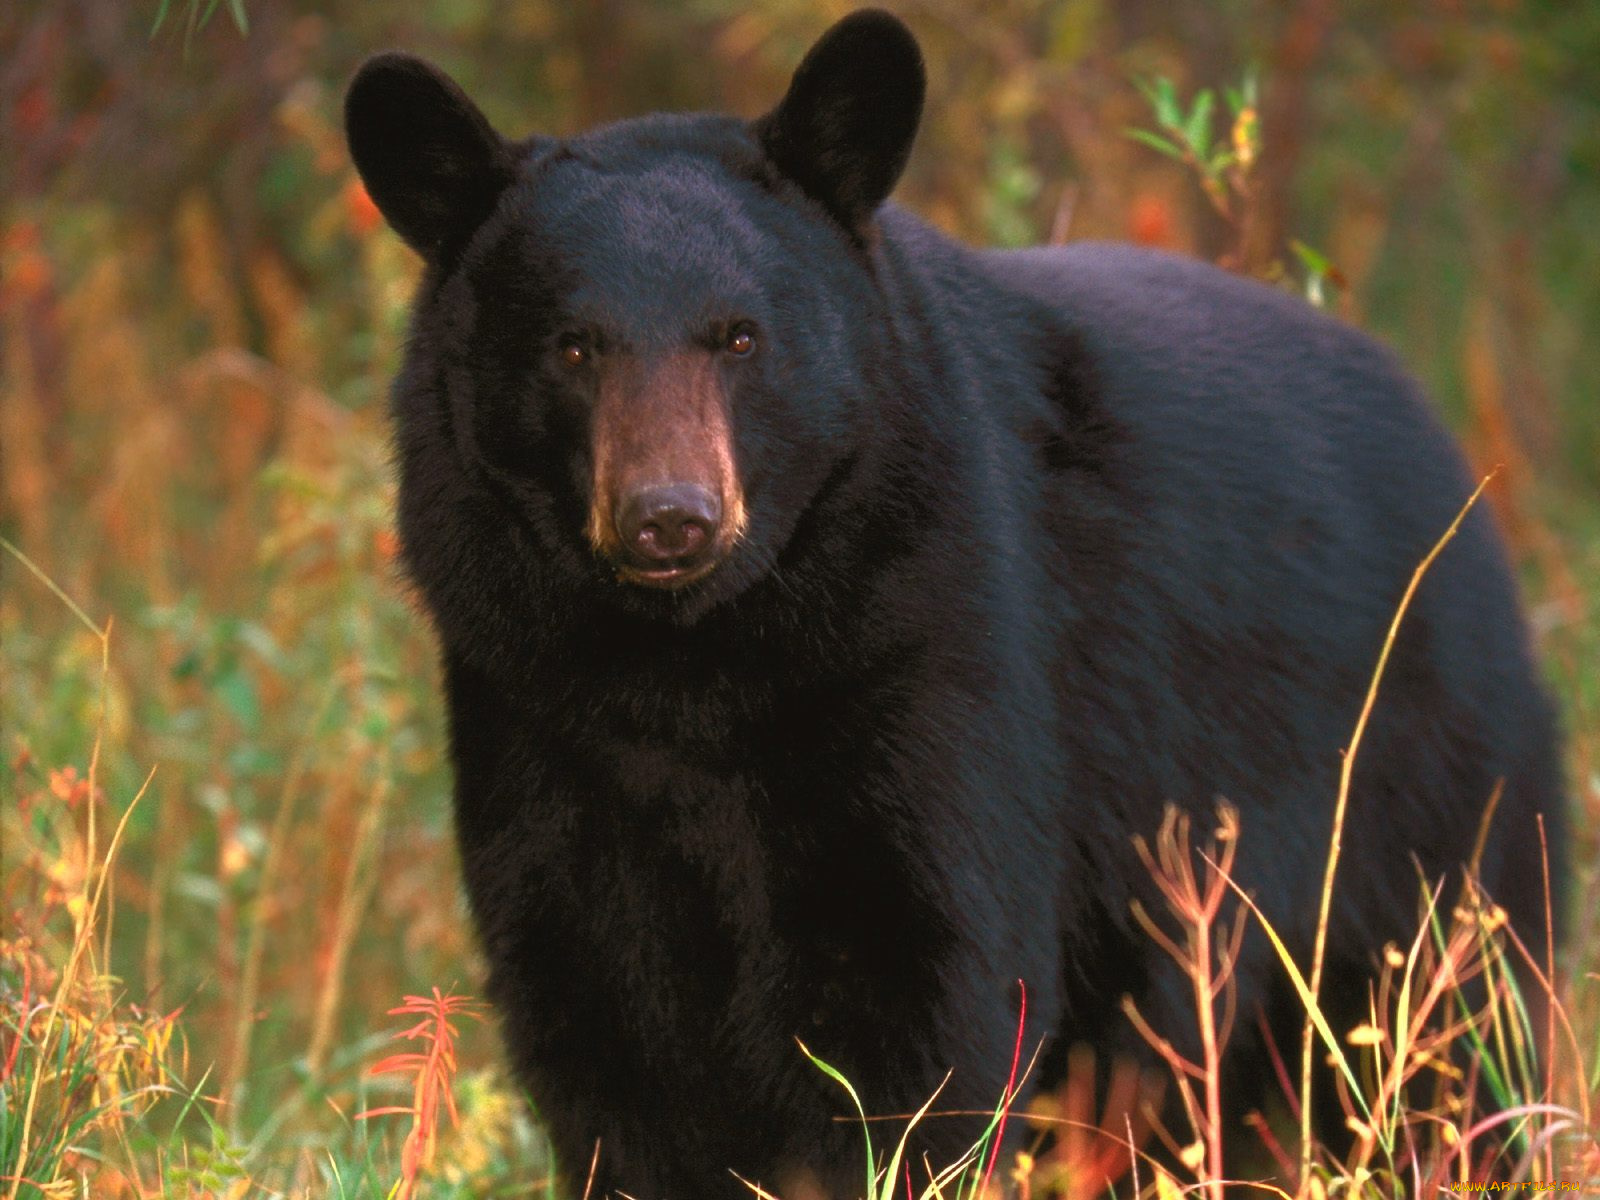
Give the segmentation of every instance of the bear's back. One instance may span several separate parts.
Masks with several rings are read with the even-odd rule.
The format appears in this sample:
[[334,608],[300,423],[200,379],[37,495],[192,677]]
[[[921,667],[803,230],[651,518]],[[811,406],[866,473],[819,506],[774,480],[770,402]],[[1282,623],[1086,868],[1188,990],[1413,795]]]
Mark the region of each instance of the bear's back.
[[[1265,782],[1270,730],[1293,728],[1291,755],[1318,747],[1327,755],[1326,800],[1332,801],[1334,755],[1347,743],[1391,620],[1414,571],[1448,529],[1473,489],[1471,471],[1422,392],[1381,343],[1284,292],[1194,261],[1133,246],[1086,244],[979,255],[998,283],[1041,304],[1084,395],[1073,400],[1112,428],[1124,517],[1114,582],[1086,608],[1161,614],[1110,619],[1100,637],[1141,658],[1168,698],[1168,726],[1154,733],[1158,744],[1187,745],[1174,760],[1213,760],[1216,782],[1244,788]],[[1358,779],[1388,799],[1353,813],[1354,841],[1402,873],[1414,851],[1435,871],[1454,863],[1498,778],[1508,782],[1497,826],[1508,843],[1534,836],[1533,812],[1544,811],[1560,843],[1560,786],[1551,706],[1540,685],[1511,570],[1484,502],[1431,567],[1406,616],[1358,767]],[[1537,881],[1505,876],[1486,862],[1485,881],[1521,920],[1543,920]],[[1082,472],[1061,479],[1055,505],[1070,512],[1083,485]],[[1280,811],[1278,835],[1304,839],[1304,816]],[[1084,574],[1103,550],[1059,549]],[[1525,864],[1538,853],[1520,848],[1506,858]]]
[[[983,254],[1003,283],[1042,303],[1059,326],[1091,406],[1119,433],[1144,541],[1237,608],[1261,607],[1284,619],[1285,586],[1312,604],[1324,634],[1335,607],[1388,616],[1413,570],[1449,526],[1474,486],[1467,465],[1422,392],[1381,343],[1283,291],[1174,255],[1127,246],[1083,243],[1070,246]],[[1486,506],[1479,506],[1432,573],[1464,588],[1438,615],[1475,627],[1524,665],[1515,590]],[[1223,576],[1234,567],[1258,573],[1232,580]]]

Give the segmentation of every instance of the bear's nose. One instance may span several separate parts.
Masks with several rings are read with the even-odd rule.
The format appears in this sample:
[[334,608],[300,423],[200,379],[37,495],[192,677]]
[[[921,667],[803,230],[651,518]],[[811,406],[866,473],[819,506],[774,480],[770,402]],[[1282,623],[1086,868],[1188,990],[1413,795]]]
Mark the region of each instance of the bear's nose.
[[719,496],[699,484],[676,483],[645,487],[626,497],[616,512],[616,525],[622,544],[636,564],[647,569],[691,566],[705,557],[713,545],[720,521],[721,507]]

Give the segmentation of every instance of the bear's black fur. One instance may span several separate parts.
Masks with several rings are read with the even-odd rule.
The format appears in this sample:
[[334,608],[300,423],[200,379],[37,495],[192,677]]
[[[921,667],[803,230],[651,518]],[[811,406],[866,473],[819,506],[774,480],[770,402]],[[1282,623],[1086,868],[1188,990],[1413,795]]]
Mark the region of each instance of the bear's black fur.
[[[866,1178],[845,1095],[798,1051],[797,1037],[848,1075],[871,1113],[911,1113],[950,1072],[940,1109],[991,1110],[1009,1071],[1025,980],[1028,1046],[1046,1037],[1045,1083],[1070,1042],[1149,1059],[1119,1005],[1125,994],[1180,1047],[1193,1041],[1189,993],[1129,908],[1162,909],[1132,845],[1176,802],[1207,828],[1218,796],[1242,811],[1238,877],[1306,962],[1342,758],[1390,619],[1410,575],[1468,496],[1472,480],[1423,397],[1382,347],[1285,294],[1176,257],[1110,245],[986,253],[959,245],[884,202],[908,154],[924,92],[919,50],[894,17],[864,11],[839,24],[809,54],[783,104],[759,122],[704,115],[642,117],[573,137],[504,142],[454,84],[418,59],[381,55],[351,85],[347,119],[354,159],[389,221],[429,261],[395,398],[403,549],[442,642],[463,869],[512,1060],[577,1187],[599,1141],[597,1192],[676,1200],[749,1194],[735,1178],[856,1196]],[[1501,546],[1481,507],[1435,564],[1406,618],[1358,764],[1329,941],[1328,1002],[1335,1025],[1355,1025],[1378,948],[1415,931],[1420,877],[1460,876],[1491,793],[1505,781],[1481,875],[1532,945],[1544,926],[1537,814],[1544,814],[1559,887],[1564,840],[1557,740]],[[1231,1107],[1259,1101],[1261,1012],[1292,1060],[1301,1014],[1264,939],[1250,940],[1240,964]],[[955,1159],[983,1127],[976,1119],[929,1119],[916,1146],[937,1164]],[[692,497],[644,532],[630,512],[667,484]]]

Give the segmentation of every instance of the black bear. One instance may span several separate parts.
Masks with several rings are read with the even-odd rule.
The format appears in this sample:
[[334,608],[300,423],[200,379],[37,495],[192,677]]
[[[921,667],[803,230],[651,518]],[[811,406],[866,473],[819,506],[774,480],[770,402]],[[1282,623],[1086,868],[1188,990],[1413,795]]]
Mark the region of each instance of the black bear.
[[[403,556],[437,628],[447,689],[461,865],[511,1058],[576,1191],[599,1145],[595,1191],[656,1200],[749,1196],[740,1180],[849,1200],[865,1186],[862,1137],[843,1092],[799,1052],[797,1038],[852,1079],[871,1113],[912,1113],[949,1074],[939,1109],[992,1111],[1010,1070],[1024,983],[1027,1045],[1047,1045],[1035,1082],[1049,1083],[1071,1044],[1149,1057],[1119,1005],[1129,995],[1159,1032],[1187,1046],[1195,1020],[1180,980],[1129,910],[1160,907],[1132,839],[1153,836],[1169,803],[1208,819],[1222,796],[1243,816],[1237,874],[1303,961],[1308,958],[1342,755],[1404,585],[1471,491],[1463,460],[1390,353],[1285,293],[1173,256],[1099,244],[1003,253],[968,249],[885,202],[909,155],[925,92],[920,50],[898,19],[863,10],[825,34],[767,116],[652,115],[569,137],[502,138],[454,82],[420,59],[389,53],[365,63],[346,97],[349,146],[372,199],[427,265],[394,398]],[[1354,1026],[1376,953],[1415,931],[1419,877],[1460,876],[1491,794],[1504,781],[1481,876],[1531,943],[1544,927],[1537,815],[1543,814],[1560,884],[1563,838],[1558,739],[1490,516],[1476,509],[1428,575],[1405,621],[1357,767],[1329,944],[1329,1014]],[[1262,938],[1238,962],[1239,1004],[1293,1049],[1303,1015]],[[1256,1104],[1267,1051],[1247,1016],[1231,1044],[1229,1104]],[[927,1119],[912,1161],[954,1161],[984,1126],[975,1117]]]

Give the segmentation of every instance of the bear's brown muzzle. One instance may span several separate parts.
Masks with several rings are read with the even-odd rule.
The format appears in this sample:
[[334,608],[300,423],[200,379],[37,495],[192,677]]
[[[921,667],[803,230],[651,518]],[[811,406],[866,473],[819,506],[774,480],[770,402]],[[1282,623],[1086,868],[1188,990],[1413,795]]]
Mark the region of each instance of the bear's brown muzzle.
[[727,398],[714,357],[707,352],[677,351],[650,363],[631,356],[608,364],[601,378],[592,420],[594,477],[587,534],[593,549],[616,568],[620,581],[673,589],[707,576],[727,555],[743,531],[746,515],[735,464]]

